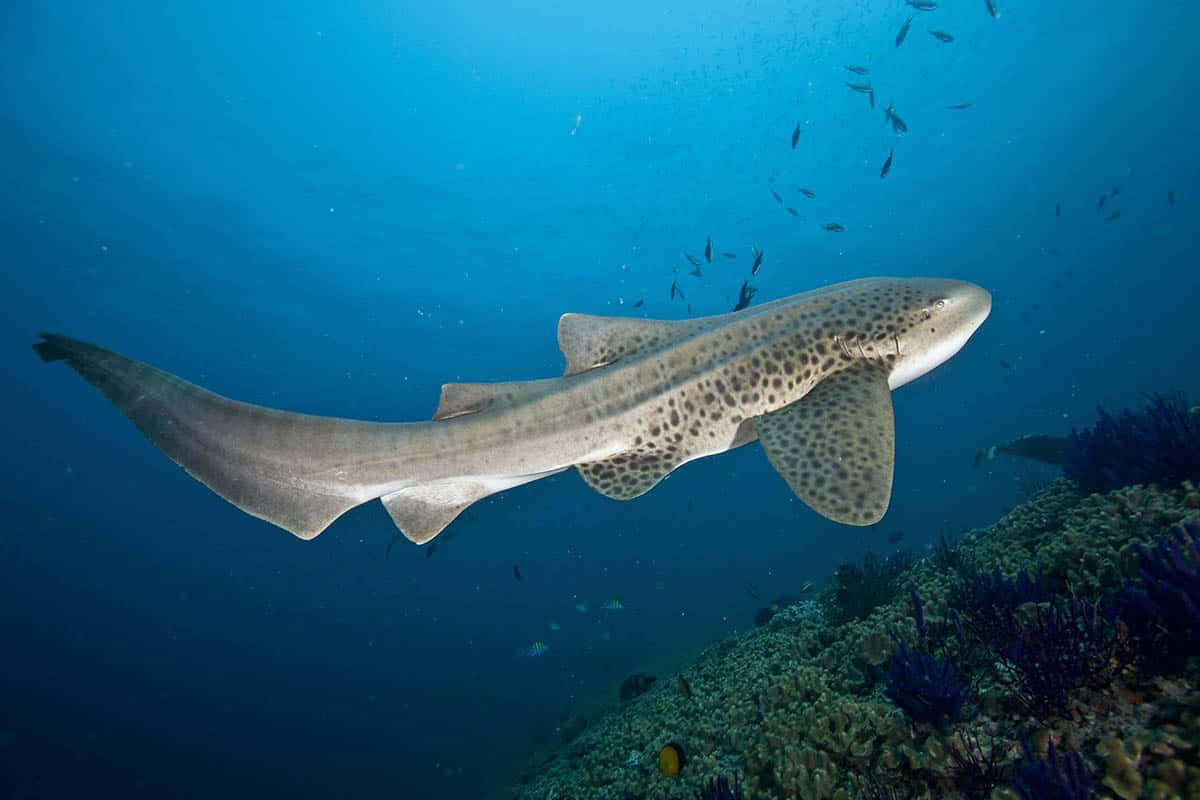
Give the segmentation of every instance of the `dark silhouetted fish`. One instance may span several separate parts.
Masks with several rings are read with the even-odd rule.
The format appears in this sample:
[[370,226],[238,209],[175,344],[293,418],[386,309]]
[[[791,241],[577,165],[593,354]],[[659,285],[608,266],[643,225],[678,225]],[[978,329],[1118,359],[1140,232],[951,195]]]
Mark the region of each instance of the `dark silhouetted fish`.
[[972,104],[969,102],[965,102],[963,103],[959,103],[947,106],[948,109],[955,110],[961,110],[969,108]]
[[763,252],[752,246],[753,261],[752,268],[752,276],[757,275],[763,263]]
[[889,172],[892,165],[894,152],[894,148],[889,150],[889,154],[884,163],[880,175],[883,179]]
[[1099,199],[1097,207],[1098,212],[1104,207],[1107,197],[1107,195],[1102,194]]
[[697,277],[702,277],[701,271],[701,267],[698,265],[692,270],[687,274]]
[[518,565],[513,565],[513,573],[515,580],[520,581],[521,579],[521,574]]
[[990,15],[994,18],[998,18],[999,14],[996,6],[993,0],[985,0],[988,11]]
[[644,303],[644,299],[638,299],[633,305],[634,308],[638,308],[642,307]]
[[815,198],[815,193],[811,190],[807,188],[802,187],[798,189],[801,194],[808,198]]
[[929,30],[929,33],[943,43],[951,43],[954,41],[954,37],[947,32],[939,30]]
[[1061,217],[1061,203],[1056,203],[1055,207],[1055,211],[1056,217]]
[[694,266],[699,266],[701,262],[698,258],[690,254],[685,252],[684,254],[687,260]]
[[[834,232],[842,232],[846,229],[841,224],[834,222],[830,222],[832,223],[827,223],[820,226],[823,230]],[[890,162],[890,156],[889,159]]]
[[779,193],[774,190],[770,190],[773,197],[778,203],[782,203],[783,199]]
[[1063,466],[1073,447],[1070,439],[1066,437],[1046,435],[1029,435],[981,450],[975,455],[974,466],[979,467],[1001,454],[1033,460],[1057,466]]
[[1173,190],[1168,190],[1168,201],[1170,205],[1175,205],[1175,194]]
[[899,542],[903,539],[905,534],[903,530],[897,530],[892,532],[888,534],[887,541],[891,544],[895,544]]
[[906,37],[910,27],[913,17],[909,16],[903,25],[896,36],[895,45],[897,47],[901,46]]
[[673,301],[677,296],[681,299],[686,299],[684,294],[681,289],[677,285],[677,281],[673,281],[670,290],[670,297]]
[[847,65],[843,68],[855,74],[862,75],[866,76],[869,72],[868,68],[857,65]]
[[704,252],[705,260],[710,263],[712,262],[712,254],[713,250],[712,246],[711,237],[706,237],[706,244]]
[[906,0],[906,4],[920,11],[929,11],[936,10],[938,7],[937,3],[930,0]]
[[729,252],[725,251],[727,252],[722,252],[722,255],[727,258],[733,259],[737,257],[737,254],[733,252]]
[[864,84],[862,83],[854,83],[847,81],[845,85],[857,92],[869,94],[873,94],[873,88],[869,82]]
[[885,111],[885,119],[891,123],[894,133],[902,134],[907,132],[907,127],[904,121],[895,113],[893,104],[889,104],[889,106]]
[[755,287],[751,287],[746,280],[742,286],[739,293],[739,298],[733,310],[734,311],[739,311],[748,307],[757,290]]
[[1116,211],[1106,217],[1106,221],[1112,221],[1118,219],[1121,215],[1122,212]]
[[434,554],[436,550],[437,546],[437,542],[431,542],[425,550],[424,557],[425,560],[429,560]]
[[794,150],[797,146],[798,142],[801,132],[801,125],[799,121],[798,121],[794,130],[791,137],[791,146]]
[[799,212],[795,209],[791,207],[786,207],[786,211],[790,214],[794,216],[800,216]]

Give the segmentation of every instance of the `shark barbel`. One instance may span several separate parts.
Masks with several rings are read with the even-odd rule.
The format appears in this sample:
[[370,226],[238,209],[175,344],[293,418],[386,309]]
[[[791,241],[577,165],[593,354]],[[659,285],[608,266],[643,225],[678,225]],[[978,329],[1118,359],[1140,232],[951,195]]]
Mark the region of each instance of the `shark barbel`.
[[439,405],[431,422],[375,423],[284,412],[231,400],[113,351],[61,335],[47,334],[33,347],[45,361],[63,360],[101,392],[170,458],[232,505],[309,540],[351,508],[378,497],[404,536],[419,544],[431,540],[470,504],[489,495],[575,467],[590,486],[610,498],[629,499],[644,494],[681,464],[760,440],[770,462],[801,500],[829,519],[851,525],[869,525],[883,517],[890,500],[894,460],[894,423],[890,391],[929,371],[956,353],[990,313],[991,295],[974,284],[948,279],[867,278],[815,290],[733,313],[681,322],[566,314],[558,322],[558,341],[567,363],[564,377],[490,384],[456,383],[443,385]]

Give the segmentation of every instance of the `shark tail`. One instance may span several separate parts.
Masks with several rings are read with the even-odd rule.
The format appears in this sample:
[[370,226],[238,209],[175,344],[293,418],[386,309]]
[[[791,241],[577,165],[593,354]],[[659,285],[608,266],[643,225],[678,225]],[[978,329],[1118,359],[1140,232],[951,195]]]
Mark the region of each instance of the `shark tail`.
[[[413,481],[403,479],[413,469],[401,459],[412,447],[424,424],[384,424],[289,413],[231,400],[128,357],[87,342],[45,332],[33,348],[44,361],[64,361],[123,412],[157,448],[224,499],[253,516],[272,523],[303,539],[313,539],[350,508],[379,497],[395,497],[404,486],[411,495]],[[414,530],[404,532],[416,542],[430,539],[454,518],[443,515],[417,515],[408,521]],[[417,530],[421,521],[437,530]]]

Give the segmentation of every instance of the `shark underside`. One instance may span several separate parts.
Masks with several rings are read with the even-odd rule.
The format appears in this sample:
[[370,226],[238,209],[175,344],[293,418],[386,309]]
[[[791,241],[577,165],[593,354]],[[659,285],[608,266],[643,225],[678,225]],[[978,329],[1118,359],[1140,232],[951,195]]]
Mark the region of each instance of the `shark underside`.
[[379,423],[302,415],[234,401],[115,352],[74,338],[47,333],[34,347],[44,361],[63,360],[102,393],[172,460],[229,502],[304,539],[313,539],[348,509],[378,497],[404,535],[418,544],[431,540],[470,504],[488,495],[575,467],[591,487],[611,498],[628,499],[644,494],[680,464],[760,440],[770,462],[802,500],[830,520],[853,525],[873,524],[889,505],[894,463],[894,426],[890,392],[955,354],[990,312],[990,294],[976,285],[947,279],[868,278],[827,287],[729,314],[680,322],[567,314],[559,320],[558,341],[567,363],[563,377],[493,384],[446,383],[432,422]]

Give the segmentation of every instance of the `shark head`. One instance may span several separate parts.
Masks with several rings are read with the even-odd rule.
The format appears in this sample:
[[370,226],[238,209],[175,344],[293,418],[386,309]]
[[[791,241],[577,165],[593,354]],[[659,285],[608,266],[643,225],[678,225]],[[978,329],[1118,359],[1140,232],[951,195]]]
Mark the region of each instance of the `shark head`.
[[991,307],[991,294],[978,285],[951,279],[910,279],[895,284],[886,300],[880,301],[879,312],[871,316],[873,329],[868,331],[868,337],[881,342],[880,352],[895,355],[889,377],[889,387],[893,390],[932,370],[958,352],[989,315]]

